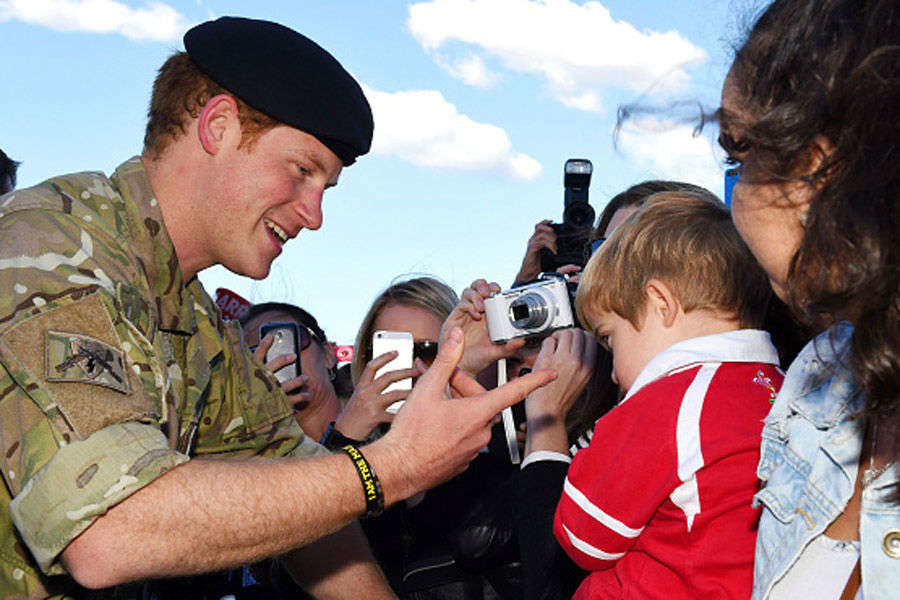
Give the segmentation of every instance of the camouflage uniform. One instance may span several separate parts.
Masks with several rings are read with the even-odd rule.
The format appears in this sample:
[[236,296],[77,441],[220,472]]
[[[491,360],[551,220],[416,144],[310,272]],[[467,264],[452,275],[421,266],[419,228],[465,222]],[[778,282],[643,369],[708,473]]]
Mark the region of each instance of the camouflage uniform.
[[39,598],[54,594],[80,593],[67,575],[58,559],[62,549],[106,510],[172,468],[196,456],[231,457],[320,453],[321,448],[302,434],[275,378],[248,352],[237,325],[225,321],[196,278],[184,284],[172,244],[139,157],[123,163],[109,179],[100,173],[80,173],[52,179],[38,186],[0,197],[0,468],[5,484],[0,490],[0,598]]

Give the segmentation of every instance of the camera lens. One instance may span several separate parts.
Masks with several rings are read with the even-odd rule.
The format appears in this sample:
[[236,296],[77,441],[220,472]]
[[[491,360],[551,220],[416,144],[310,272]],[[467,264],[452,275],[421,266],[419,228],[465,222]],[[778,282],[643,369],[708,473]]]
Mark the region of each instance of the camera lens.
[[576,227],[590,227],[593,223],[595,214],[593,208],[586,202],[572,202],[566,206],[564,213],[564,222],[569,223]]
[[518,329],[533,329],[541,327],[547,323],[549,316],[549,307],[545,299],[540,295],[534,292],[530,292],[521,295],[511,302],[509,308],[510,319],[512,326]]

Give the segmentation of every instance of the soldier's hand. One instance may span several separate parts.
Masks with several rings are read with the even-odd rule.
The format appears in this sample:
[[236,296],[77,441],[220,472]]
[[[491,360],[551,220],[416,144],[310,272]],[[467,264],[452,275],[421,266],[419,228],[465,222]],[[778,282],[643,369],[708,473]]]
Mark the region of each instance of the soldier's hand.
[[[491,425],[498,419],[501,410],[523,399],[530,392],[556,378],[554,370],[536,370],[492,391],[486,391],[471,377],[457,369],[465,344],[462,329],[452,328],[441,343],[439,352],[434,362],[420,378],[396,417],[388,434],[370,446],[374,455],[379,457],[375,470],[390,467],[392,476],[384,489],[387,502],[397,501],[434,486],[463,471],[469,463],[489,441]],[[450,386],[460,397],[451,399],[449,391]]]

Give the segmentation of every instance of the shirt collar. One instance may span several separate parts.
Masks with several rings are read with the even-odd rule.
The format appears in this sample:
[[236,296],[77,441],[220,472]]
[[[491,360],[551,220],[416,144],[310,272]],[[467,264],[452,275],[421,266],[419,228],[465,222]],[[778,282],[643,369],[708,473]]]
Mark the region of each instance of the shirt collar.
[[150,288],[155,295],[160,322],[159,329],[192,334],[197,329],[191,295],[184,283],[173,244],[164,223],[163,216],[140,157],[136,155],[119,166],[111,178],[124,200],[125,214],[132,239],[128,240],[129,247],[133,249],[146,274]]
[[622,402],[627,400],[644,386],[675,371],[700,363],[741,362],[752,362],[779,365],[779,360],[777,352],[771,341],[769,333],[761,330],[744,329],[682,340],[656,355],[640,372]]

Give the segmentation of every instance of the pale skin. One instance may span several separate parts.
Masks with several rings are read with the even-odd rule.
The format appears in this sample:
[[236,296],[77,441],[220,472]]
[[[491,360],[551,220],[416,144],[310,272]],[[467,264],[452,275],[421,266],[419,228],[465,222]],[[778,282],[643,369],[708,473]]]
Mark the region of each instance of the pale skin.
[[[175,468],[110,509],[62,551],[62,563],[79,583],[93,589],[141,579],[187,575],[226,568],[284,553],[319,540],[323,546],[308,546],[299,552],[350,552],[346,560],[318,563],[325,573],[301,573],[298,579],[308,581],[313,592],[323,598],[393,597],[361,539],[357,524],[346,527],[365,512],[365,501],[358,475],[347,455],[333,455],[298,459],[229,461],[193,460]],[[143,158],[185,281],[214,263],[251,277],[264,278],[282,246],[269,225],[273,223],[291,239],[303,229],[320,227],[323,190],[336,183],[342,166],[338,158],[312,136],[284,125],[262,134],[251,148],[239,148],[241,132],[236,103],[229,95],[213,97],[188,127],[157,159]],[[434,486],[462,471],[489,439],[491,424],[498,412],[554,378],[553,371],[534,372],[490,393],[455,368],[465,349],[461,330],[450,331],[432,367],[420,378],[386,436],[362,449],[381,483],[387,505]],[[448,383],[461,397],[451,401],[447,396]],[[317,564],[300,559],[295,562],[315,568]]]

